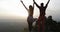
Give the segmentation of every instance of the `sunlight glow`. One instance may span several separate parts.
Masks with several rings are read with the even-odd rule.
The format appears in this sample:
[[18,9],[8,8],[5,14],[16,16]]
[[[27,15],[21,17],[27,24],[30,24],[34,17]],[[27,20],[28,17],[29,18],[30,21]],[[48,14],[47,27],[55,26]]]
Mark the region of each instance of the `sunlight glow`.
[[[4,11],[5,12],[2,11],[0,12],[3,12],[3,13],[6,12],[5,14],[6,14],[10,15],[9,14],[13,15],[22,16],[28,16],[28,13],[22,4],[21,4],[20,0],[10,0],[12,1],[8,0],[10,1],[6,0],[8,1],[2,1],[0,4],[2,5],[0,5],[1,7],[2,8],[6,10],[7,11]],[[33,1],[31,0],[22,0],[28,9],[29,5],[31,5],[33,4]],[[36,1],[38,0],[34,0]],[[43,1],[45,0],[43,0],[41,0]],[[40,2],[40,1],[39,0],[39,2]],[[45,1],[45,2],[46,2],[47,1]],[[3,4],[1,4],[1,3],[2,3]]]
[[28,16],[28,13],[25,11],[20,11],[22,12],[18,13],[18,15],[23,16]]
[[[28,16],[28,12],[27,11],[24,7],[20,1],[21,0],[0,0],[0,16],[18,16],[27,17]],[[60,13],[60,8],[59,10],[60,6],[60,0],[56,1],[58,0],[50,0],[50,2],[47,8],[46,12],[46,16],[52,15],[52,16],[56,17],[56,16],[60,16],[59,13],[60,15],[59,11]],[[29,9],[29,5],[33,5],[33,0],[22,0],[27,8]],[[35,4],[34,11],[34,15],[35,19],[37,15],[38,18],[39,13],[40,13],[38,8],[37,8]],[[38,5],[41,5],[39,4],[43,2],[45,6],[48,0],[35,0]],[[60,19],[59,17],[58,18]]]

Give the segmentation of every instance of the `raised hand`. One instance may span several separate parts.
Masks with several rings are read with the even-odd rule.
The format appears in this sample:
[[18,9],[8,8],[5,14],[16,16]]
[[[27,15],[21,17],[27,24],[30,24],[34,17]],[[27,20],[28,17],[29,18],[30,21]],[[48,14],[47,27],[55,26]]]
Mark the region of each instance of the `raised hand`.
[[47,1],[50,2],[50,0]]
[[49,1],[50,1],[51,0],[49,0]]
[[25,5],[22,0],[21,1],[21,2],[28,12],[28,9]]
[[34,4],[39,8],[39,5],[34,1],[36,0],[33,0]]
[[32,0],[34,1],[36,0]]
[[48,4],[49,4],[50,0],[48,0],[48,1],[45,7],[47,8]]
[[21,4],[22,3],[24,2],[21,0]]
[[32,1],[35,3],[35,0]]

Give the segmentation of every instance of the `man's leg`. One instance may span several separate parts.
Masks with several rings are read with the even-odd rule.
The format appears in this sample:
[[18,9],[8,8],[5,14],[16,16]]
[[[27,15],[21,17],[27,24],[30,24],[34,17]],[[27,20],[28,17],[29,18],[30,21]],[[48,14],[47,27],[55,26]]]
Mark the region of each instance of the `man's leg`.
[[45,16],[42,16],[42,32],[45,32]]
[[41,15],[38,20],[38,32],[40,32],[41,22]]

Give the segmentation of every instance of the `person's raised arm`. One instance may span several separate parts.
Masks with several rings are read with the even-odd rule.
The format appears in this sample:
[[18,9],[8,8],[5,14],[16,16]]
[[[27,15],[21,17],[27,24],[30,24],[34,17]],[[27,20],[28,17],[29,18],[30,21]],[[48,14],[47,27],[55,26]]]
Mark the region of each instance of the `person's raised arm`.
[[33,11],[34,9],[34,1],[33,3]]
[[50,0],[48,0],[48,1],[45,7],[47,8],[48,4],[49,4]]
[[34,1],[36,0],[33,0],[34,4],[36,4],[36,5],[39,9],[39,5]]
[[21,2],[28,12],[28,10],[26,6],[25,6],[22,0],[21,1]]

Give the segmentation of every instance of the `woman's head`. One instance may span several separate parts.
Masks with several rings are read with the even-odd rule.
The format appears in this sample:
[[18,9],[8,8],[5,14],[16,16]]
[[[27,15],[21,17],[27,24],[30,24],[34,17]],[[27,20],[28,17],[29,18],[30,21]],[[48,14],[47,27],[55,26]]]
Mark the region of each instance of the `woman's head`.
[[30,16],[31,14],[33,17],[33,8],[31,4],[29,7]]
[[29,7],[29,9],[33,8],[31,4]]
[[31,4],[29,7],[30,12],[31,11],[33,11],[33,8]]

